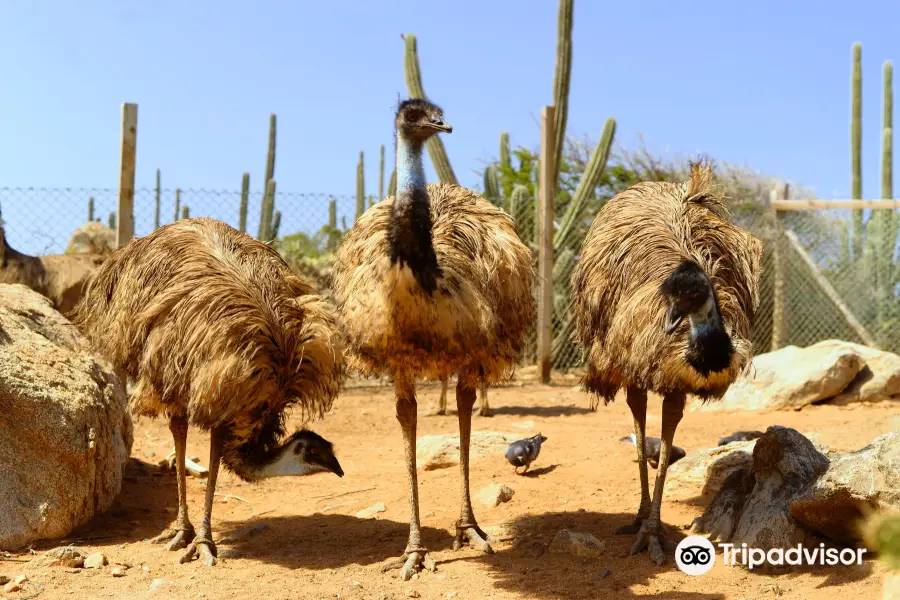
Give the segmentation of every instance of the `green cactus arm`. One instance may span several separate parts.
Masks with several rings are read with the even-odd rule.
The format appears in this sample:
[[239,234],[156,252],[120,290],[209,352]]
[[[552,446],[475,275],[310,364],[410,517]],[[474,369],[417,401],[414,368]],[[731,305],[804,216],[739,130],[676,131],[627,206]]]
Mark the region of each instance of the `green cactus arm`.
[[485,168],[483,176],[484,198],[497,205],[500,199],[499,184],[499,178],[496,170],[492,165]]
[[271,234],[271,238],[274,240],[278,239],[281,222],[281,216],[282,216],[280,211],[275,211],[274,214]]
[[242,176],[241,194],[239,208],[239,231],[246,232],[247,218],[249,199],[249,194],[250,176],[248,172],[244,172]]
[[332,197],[329,200],[329,216],[328,225],[333,229],[337,229],[337,204],[336,199]]
[[88,201],[88,222],[94,222],[94,214],[95,210],[94,199],[92,195]]
[[109,228],[115,231],[116,229],[117,222],[116,217],[116,212],[114,211],[109,213],[108,222],[108,224]]
[[396,193],[396,168],[392,172],[389,182],[387,193],[388,196],[394,196]]
[[365,196],[364,173],[364,152],[360,150],[359,160],[357,167],[356,196],[356,213],[355,218],[358,219],[365,211]]
[[893,161],[892,154],[893,128],[893,101],[892,78],[892,65],[891,61],[886,61],[883,66],[883,134],[882,144],[881,195],[882,199],[893,199],[892,165]]
[[[405,75],[409,96],[413,98],[426,98],[422,83],[417,52],[417,44],[415,35],[407,33],[404,37],[405,43]],[[441,182],[447,183],[458,184],[442,141],[438,135],[433,135],[426,141],[426,146],[433,165]]]
[[384,198],[384,180],[385,158],[385,146],[382,144],[379,151],[379,168],[378,191],[378,202],[382,201]]
[[[502,131],[500,137],[499,160],[501,173],[510,173],[512,170],[512,165],[510,147],[510,138],[508,132]],[[503,197],[509,197],[512,193],[514,186],[513,181],[506,181],[506,178],[501,178],[502,183],[500,191]]]
[[566,131],[572,57],[573,0],[559,0],[558,17],[558,26],[555,73],[554,77],[553,104],[555,108],[555,155],[553,179],[554,187],[558,181],[562,155]]
[[182,219],[188,219],[190,216],[190,212],[189,207],[188,205],[184,205],[182,208]]
[[261,215],[260,230],[258,238],[261,241],[266,242],[270,241],[273,229],[273,223],[274,203],[276,191],[276,183],[274,179],[270,179],[267,183],[261,208]]
[[176,188],[175,193],[175,202],[174,221],[179,220],[180,216],[181,192],[180,188]]
[[276,146],[277,117],[273,112],[270,117],[266,164],[265,175],[264,181],[267,182],[274,178]]
[[575,244],[574,236],[588,201],[592,198],[596,187],[599,183],[604,169],[608,161],[615,135],[616,121],[611,116],[606,122],[599,141],[594,149],[577,188],[565,212],[560,221],[560,226],[554,237],[554,248],[556,252]]
[[[855,43],[852,48],[851,99],[851,195],[852,199],[862,199],[861,151],[862,137],[862,81],[861,48],[860,43]],[[853,229],[853,251],[855,260],[861,260],[863,251],[862,243],[863,237],[863,209],[854,209],[852,213]]]

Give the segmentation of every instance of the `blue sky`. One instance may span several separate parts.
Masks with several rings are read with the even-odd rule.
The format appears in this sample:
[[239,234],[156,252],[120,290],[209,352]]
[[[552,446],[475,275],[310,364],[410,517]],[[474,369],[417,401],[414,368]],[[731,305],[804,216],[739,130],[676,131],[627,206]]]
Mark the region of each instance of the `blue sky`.
[[[443,138],[460,183],[475,187],[481,161],[496,154],[500,130],[510,131],[513,144],[538,144],[540,108],[551,101],[555,48],[557,2],[550,0],[358,1],[171,1],[28,0],[0,2],[0,55],[4,56],[0,111],[0,187],[114,188],[117,184],[121,102],[139,103],[137,187],[153,187],[156,167],[162,170],[163,188],[238,190],[242,172],[250,171],[253,190],[261,189],[269,112],[278,114],[278,192],[353,194],[358,151],[365,150],[367,192],[376,192],[378,146],[385,143],[389,160],[392,150],[392,107],[404,92],[402,32],[417,34],[425,92],[442,106],[455,132]],[[618,119],[617,142],[631,146],[640,132],[652,148],[686,154],[700,152],[811,186],[824,198],[849,195],[849,88],[851,43],[863,42],[864,195],[879,196],[882,62],[900,59],[900,2],[833,2],[611,2],[576,0],[569,133],[597,138],[607,116]],[[33,221],[71,229],[86,210],[86,200],[74,193],[6,194],[0,199],[9,237],[24,250],[35,249]]]

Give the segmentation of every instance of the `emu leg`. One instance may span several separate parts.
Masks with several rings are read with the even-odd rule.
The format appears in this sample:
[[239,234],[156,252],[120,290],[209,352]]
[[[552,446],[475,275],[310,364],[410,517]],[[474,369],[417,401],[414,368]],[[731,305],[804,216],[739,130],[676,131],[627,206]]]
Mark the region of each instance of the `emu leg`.
[[615,534],[634,534],[639,532],[643,523],[650,515],[651,504],[649,490],[649,480],[646,459],[645,433],[647,400],[647,394],[646,390],[627,388],[627,403],[632,412],[634,423],[634,429],[638,460],[641,488],[641,499],[639,508],[633,523],[619,527]]
[[441,391],[439,401],[438,408],[430,414],[437,416],[442,416],[446,415],[447,403],[448,381],[448,377],[441,377]]
[[480,389],[481,405],[479,415],[483,417],[488,417],[492,416],[489,405],[488,400],[488,388],[487,384],[482,381],[480,385]]
[[178,512],[174,525],[150,541],[154,543],[160,543],[169,542],[166,550],[173,551],[186,547],[193,539],[195,532],[188,516],[188,508],[186,498],[186,469],[185,465],[186,447],[186,441],[188,430],[188,423],[186,418],[182,416],[170,418],[169,427],[173,437],[175,448],[175,457],[178,499]]
[[459,520],[456,525],[457,530],[453,546],[454,550],[460,549],[465,539],[475,548],[489,554],[494,553],[487,540],[488,536],[478,525],[471,505],[469,479],[469,457],[472,413],[476,398],[475,380],[460,373],[456,393],[460,438],[461,511]]
[[410,529],[407,547],[401,557],[387,561],[382,568],[382,573],[393,568],[401,567],[401,580],[408,581],[419,567],[434,571],[435,565],[429,554],[428,550],[421,542],[415,444],[416,440],[417,408],[414,384],[411,380],[397,378],[395,382],[396,402],[396,416],[402,428],[408,479],[408,501],[410,509]]
[[222,434],[218,429],[214,429],[211,434],[209,468],[204,508],[204,516],[198,534],[191,543],[180,559],[181,564],[190,561],[196,554],[208,566],[215,566],[217,551],[212,539],[211,526],[211,516],[216,486],[217,474],[219,470]]
[[661,447],[660,456],[650,515],[642,525],[631,552],[633,554],[641,552],[649,546],[650,558],[658,565],[662,565],[665,561],[665,554],[662,547],[663,533],[661,522],[661,505],[667,469],[669,464],[676,428],[683,415],[686,396],[682,394],[668,394],[664,397],[663,404]]

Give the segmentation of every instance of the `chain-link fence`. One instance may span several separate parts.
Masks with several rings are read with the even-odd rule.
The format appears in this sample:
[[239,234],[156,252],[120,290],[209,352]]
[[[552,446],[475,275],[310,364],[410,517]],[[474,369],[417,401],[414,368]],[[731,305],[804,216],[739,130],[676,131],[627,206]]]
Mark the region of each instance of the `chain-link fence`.
[[[764,242],[765,251],[760,286],[760,307],[755,317],[754,336],[756,354],[789,344],[804,346],[826,339],[839,338],[900,352],[900,260],[897,256],[900,215],[889,209],[864,210],[861,220],[854,219],[852,210],[825,209],[775,212],[762,201],[729,206],[736,222]],[[0,188],[0,206],[8,245],[31,256],[64,253],[71,234],[90,219],[107,224],[116,218],[117,189],[90,189]],[[295,252],[303,271],[327,288],[335,237],[352,225],[356,212],[355,196],[277,192],[274,203],[282,252]],[[242,220],[242,196],[240,191],[138,189],[134,201],[135,235],[141,236],[184,215],[213,217],[239,228]],[[582,365],[582,352],[571,340],[574,326],[570,281],[577,254],[592,215],[574,224],[560,222],[560,210],[555,225],[552,358],[554,368],[564,370]],[[533,199],[523,190],[495,202],[514,217],[518,234],[532,250],[537,265],[538,220]],[[263,193],[251,192],[246,197],[245,230],[256,237],[263,208]],[[535,364],[536,331],[531,329],[522,364]]]

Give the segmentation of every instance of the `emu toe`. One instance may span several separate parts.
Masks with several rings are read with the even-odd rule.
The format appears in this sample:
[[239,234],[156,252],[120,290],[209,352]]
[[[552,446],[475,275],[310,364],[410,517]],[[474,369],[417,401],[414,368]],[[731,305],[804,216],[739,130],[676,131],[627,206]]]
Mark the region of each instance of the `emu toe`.
[[166,551],[175,551],[186,547],[195,538],[195,533],[192,527],[186,528],[170,528],[150,540],[151,543],[158,544],[167,542]]
[[662,525],[657,521],[651,521],[649,520],[644,522],[639,531],[631,550],[631,555],[637,554],[649,549],[650,556],[654,563],[661,566],[665,561],[665,554],[663,548],[664,537],[662,531]]
[[396,558],[390,559],[383,564],[381,571],[383,573],[396,568],[401,568],[400,576],[403,581],[408,581],[418,570],[423,569],[431,571],[436,571],[436,566],[427,549],[423,548],[412,551],[407,550],[402,556]]
[[472,548],[488,554],[493,554],[493,550],[488,541],[489,537],[477,524],[473,526],[458,526],[453,545],[453,550],[458,550],[462,548],[464,541],[468,543]]
[[183,564],[192,560],[194,556],[198,556],[203,563],[208,566],[214,566],[217,562],[216,558],[217,554],[217,550],[215,544],[209,539],[197,537],[190,544],[185,552],[181,557],[179,562]]

